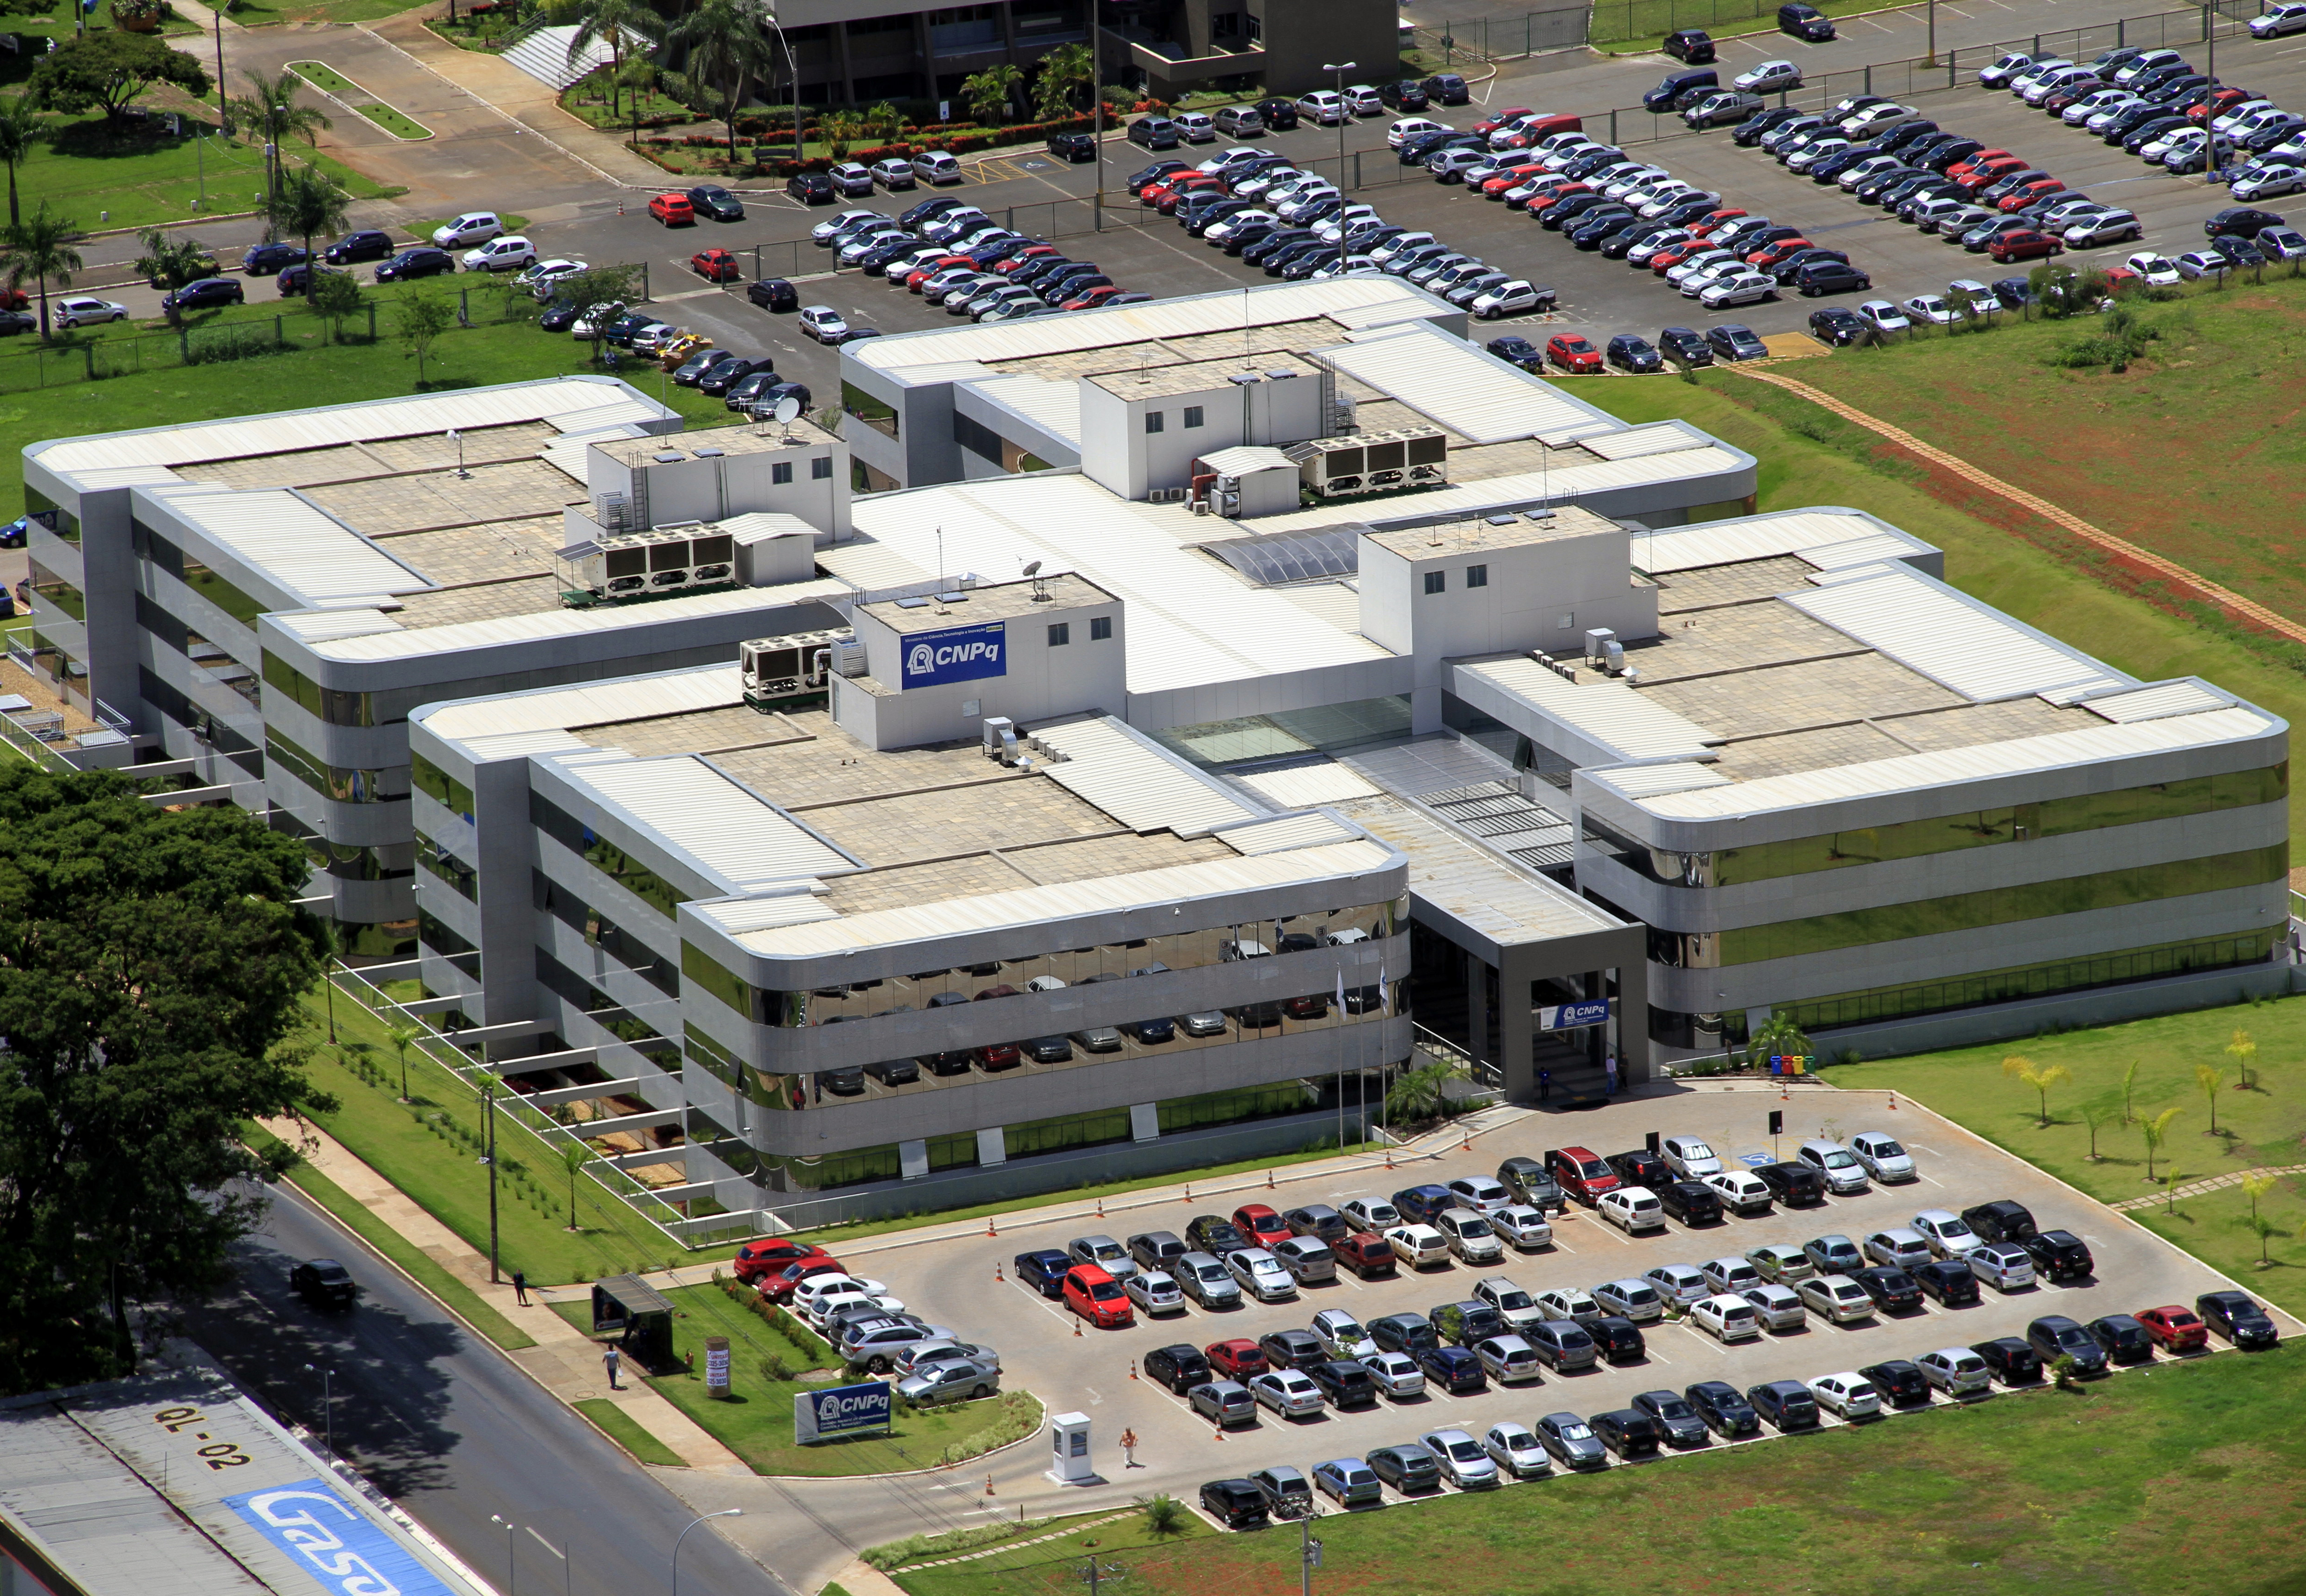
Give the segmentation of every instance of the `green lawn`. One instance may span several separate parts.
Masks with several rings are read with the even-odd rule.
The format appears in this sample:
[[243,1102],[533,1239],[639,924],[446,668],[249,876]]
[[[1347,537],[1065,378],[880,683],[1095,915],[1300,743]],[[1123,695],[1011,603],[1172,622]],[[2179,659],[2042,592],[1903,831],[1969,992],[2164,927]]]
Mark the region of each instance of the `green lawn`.
[[[695,1371],[647,1377],[648,1382],[761,1473],[840,1476],[905,1472],[933,1467],[950,1447],[967,1446],[1024,1405],[1037,1425],[1041,1409],[1028,1394],[1018,1393],[898,1416],[892,1434],[800,1446],[793,1441],[792,1397],[822,1387],[767,1378],[761,1360],[773,1354],[793,1368],[803,1361],[793,1344],[727,1297],[719,1286],[710,1284],[675,1289],[666,1294],[676,1303],[675,1353],[695,1359]],[[727,1401],[710,1398],[705,1387],[705,1339],[711,1336],[728,1336],[731,1347],[731,1395]]]
[[[1970,511],[1968,502],[1992,515],[2003,507],[1982,497],[1958,506],[1931,496],[1916,467],[1877,452],[1875,439],[1818,408],[1747,379],[1716,372],[1694,383],[1670,379],[1613,379],[1577,384],[1579,396],[1627,421],[1650,421],[1678,416],[1758,457],[1760,509],[1768,511],[1816,505],[1843,505],[1866,510],[1945,550],[1947,580],[1954,586],[2147,680],[2197,674],[2296,722],[2306,717],[2306,679],[2280,657],[2246,643],[2232,628],[2174,615],[2107,585],[2088,563],[2071,561]],[[1823,370],[1846,357],[1839,354],[1781,368],[1804,381],[1829,387]],[[2293,791],[2293,825],[2306,820],[2306,786]]]
[[[2119,1596],[2154,1592],[2276,1596],[2306,1588],[2306,1391],[2293,1347],[2255,1357],[2231,1353],[2099,1382],[2073,1395],[2047,1390],[1634,1468],[1320,1520],[1324,1560],[1314,1587],[1397,1596],[1579,1596],[1603,1591],[1833,1592],[1840,1596]],[[1299,1536],[1286,1527],[1114,1555],[1130,1596],[1280,1595],[1299,1588]],[[1069,1596],[1081,1590],[1081,1552],[1055,1546],[897,1576],[912,1596]]]
[[1060,1558],[1076,1559],[1077,1568],[1093,1550],[1101,1560],[1153,1547],[1167,1548],[1217,1533],[1190,1511],[1181,1515],[1176,1528],[1166,1534],[1155,1534],[1140,1511],[1128,1510],[1129,1516],[1115,1519],[1115,1508],[1110,1506],[1094,1512],[1019,1523],[990,1523],[941,1535],[922,1535],[867,1551],[867,1559],[879,1566],[884,1558],[901,1566],[994,1546],[1005,1540],[1038,1541],[1042,1543],[973,1558],[966,1566],[971,1573],[989,1575],[1030,1570]]
[[[236,140],[226,140],[209,129],[207,137],[170,140],[154,124],[129,124],[123,130],[109,129],[100,116],[54,119],[56,134],[37,148],[17,173],[21,204],[28,211],[41,201],[86,231],[184,222],[207,214],[243,212],[261,207],[265,181],[261,150]],[[291,161],[318,166],[356,200],[386,197],[389,191],[330,158],[304,149],[291,149]]]
[[[2149,1019],[2001,1045],[1833,1067],[1825,1077],[1837,1087],[1897,1088],[2089,1194],[2113,1203],[2163,1191],[2147,1182],[2143,1131],[2123,1122],[2123,1075],[2134,1059],[2139,1066],[2130,1103],[2136,1120],[2178,1109],[2156,1165],[2157,1179],[2175,1165],[2179,1183],[2246,1169],[2306,1165],[2306,997]],[[2278,1226],[2267,1249],[2275,1267],[2259,1269],[2260,1241],[2248,1229],[2250,1200],[2238,1185],[2137,1214],[2151,1229],[2306,1318],[2306,1182],[2285,1176],[2259,1202],[2259,1211]],[[2071,1080],[2049,1088],[2050,1124],[2040,1125],[2038,1093],[2003,1071],[2003,1060],[2014,1055],[2067,1071]],[[2251,1090],[2238,1091],[2236,1063],[2225,1051],[2237,1028],[2259,1044]],[[2216,1096],[2217,1134],[2210,1134],[2210,1104],[2195,1074],[2202,1065],[2222,1072],[2225,1081]],[[2100,1120],[2093,1163],[2088,1114]]]
[[663,1467],[686,1467],[679,1456],[636,1421],[620,1407],[605,1398],[579,1399],[571,1404],[625,1450],[643,1464]]

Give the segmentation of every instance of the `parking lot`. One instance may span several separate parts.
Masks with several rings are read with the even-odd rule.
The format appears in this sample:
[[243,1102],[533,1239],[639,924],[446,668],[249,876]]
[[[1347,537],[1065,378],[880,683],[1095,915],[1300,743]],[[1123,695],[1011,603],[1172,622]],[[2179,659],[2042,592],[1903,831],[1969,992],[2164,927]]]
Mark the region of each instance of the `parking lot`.
[[[1675,1088],[1575,1114],[1522,1114],[1457,1152],[1388,1173],[1380,1162],[1351,1178],[1279,1179],[1274,1188],[1187,1201],[1175,1189],[1129,1198],[1103,1220],[1015,1221],[996,1237],[860,1245],[851,1267],[883,1279],[918,1313],[1000,1350],[1006,1386],[1032,1389],[1052,1411],[1089,1413],[1103,1484],[1080,1491],[1086,1509],[1116,1491],[1166,1490],[1190,1500],[1203,1481],[1286,1463],[1302,1470],[1448,1428],[1479,1435],[1504,1419],[1529,1425],[1556,1411],[1588,1416],[1627,1406],[1638,1393],[1721,1379],[1743,1391],[1769,1380],[1812,1378],[2024,1332],[2031,1319],[2058,1313],[2081,1322],[2194,1298],[2234,1284],[2137,1225],[1914,1104],[1871,1093],[1710,1087]],[[1647,1325],[1642,1359],[1456,1396],[1431,1388],[1421,1397],[1290,1421],[1261,1409],[1256,1421],[1221,1435],[1184,1400],[1137,1373],[1147,1351],[1180,1342],[1197,1345],[1305,1327],[1319,1310],[1341,1308],[1361,1322],[1465,1299],[1477,1279],[1501,1273],[1529,1292],[1592,1287],[1670,1263],[1696,1264],[1765,1244],[1902,1227],[1921,1209],[1959,1209],[2003,1198],[2024,1204],[2043,1230],[2067,1229],[2084,1238],[2096,1266],[2088,1278],[2001,1293],[1986,1285],[1977,1305],[1948,1310],[1934,1302],[1837,1327],[1812,1314],[1803,1327],[1725,1346],[1681,1321]],[[1477,1267],[1457,1262],[1367,1283],[1349,1276],[1302,1289],[1296,1300],[1211,1312],[1196,1307],[1117,1329],[1093,1329],[1013,1279],[1010,1259],[1021,1251],[1063,1247],[1074,1235],[1184,1230],[1193,1217],[1256,1200],[1281,1210],[1492,1172],[1507,1156],[1540,1156],[1550,1147],[1581,1144],[1605,1156],[1642,1144],[1647,1132],[1702,1135],[1733,1170],[1821,1133],[1844,1140],[1868,1129],[1897,1135],[1915,1159],[1918,1179],[1799,1208],[1629,1238],[1575,1203],[1555,1223],[1555,1244]],[[1115,1442],[1124,1427],[1137,1432],[1139,1468],[1123,1471]],[[1772,1107],[1786,1113],[1785,1134],[1774,1150],[1764,1120]],[[2276,1312],[2285,1336],[2301,1327]]]

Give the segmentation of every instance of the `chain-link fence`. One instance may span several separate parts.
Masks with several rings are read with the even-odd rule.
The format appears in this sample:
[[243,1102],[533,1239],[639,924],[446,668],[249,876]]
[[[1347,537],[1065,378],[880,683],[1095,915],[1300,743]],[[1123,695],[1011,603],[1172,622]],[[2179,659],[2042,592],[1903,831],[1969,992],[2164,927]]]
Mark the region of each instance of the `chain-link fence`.
[[[1441,62],[1509,60],[1574,47],[1656,38],[1683,28],[1715,29],[1756,21],[1774,13],[1779,0],[1593,0],[1590,4],[1530,12],[1522,16],[1450,20],[1414,29],[1416,47]],[[2090,53],[2126,44],[2154,47],[2202,40],[2208,17],[2214,13],[2238,23],[2259,13],[2261,0],[2214,0],[2204,5],[2043,36],[2043,43],[2071,55],[2075,47],[2059,41],[2088,35]],[[2026,46],[2022,40],[1992,47],[1995,54]],[[1981,47],[1969,47],[1965,57]]]

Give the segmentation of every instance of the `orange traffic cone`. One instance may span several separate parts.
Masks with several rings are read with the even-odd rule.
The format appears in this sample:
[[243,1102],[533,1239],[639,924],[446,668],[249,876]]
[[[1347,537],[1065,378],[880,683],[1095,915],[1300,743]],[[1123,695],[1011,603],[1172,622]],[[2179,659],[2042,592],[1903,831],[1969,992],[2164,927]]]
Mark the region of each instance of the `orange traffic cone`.
[[1081,1335],[1080,1326],[1077,1318],[1073,1325],[1072,1334],[1074,1337],[1079,1338]]
[[1268,1189],[1272,1191],[1276,1189],[1273,1171],[1268,1170]]
[[1128,1377],[1132,1382],[1140,1378],[1136,1366],[1132,1365],[1129,1367]]
[[1106,1216],[1103,1200],[1101,1196],[1097,1200],[1097,1217],[1103,1220]]
[[1193,1200],[1189,1182],[1184,1188],[1184,1194],[1183,1200],[1186,1206],[1192,1206]]
[[988,1238],[997,1239],[997,1232],[993,1218],[988,1216],[986,1234]]
[[1898,1109],[1897,1095],[1894,1089],[1890,1094],[1889,1108],[1893,1111]]
[[1471,1152],[1470,1132],[1468,1131],[1464,1137],[1462,1150]]
[[995,1271],[996,1284],[1004,1283],[1004,1277],[1001,1265],[996,1259]]
[[992,1474],[987,1474],[985,1489],[985,1494],[989,1497],[995,1494]]

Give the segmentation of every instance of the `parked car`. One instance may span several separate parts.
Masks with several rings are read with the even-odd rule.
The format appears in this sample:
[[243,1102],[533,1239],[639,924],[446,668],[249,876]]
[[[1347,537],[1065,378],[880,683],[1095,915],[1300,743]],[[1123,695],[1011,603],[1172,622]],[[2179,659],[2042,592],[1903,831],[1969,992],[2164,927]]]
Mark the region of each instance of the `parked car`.
[[2140,1310],[2135,1317],[2156,1344],[2173,1355],[2206,1349],[2208,1343],[2208,1327],[2198,1314],[2182,1305],[2174,1304]]
[[1755,1306],[1740,1295],[1724,1293],[1708,1295],[1689,1307],[1690,1321],[1697,1327],[1723,1343],[1759,1337],[1763,1327]]
[[2045,1365],[2054,1363],[2061,1356],[2072,1359],[2077,1375],[2089,1377],[2107,1373],[2111,1366],[2105,1351],[2084,1326],[2065,1315],[2047,1315],[2031,1321],[2026,1328],[2025,1341]]
[[1817,1377],[1806,1382],[1816,1404],[1847,1421],[1880,1417],[1883,1404],[1880,1392],[1864,1377],[1853,1370]]
[[1566,1467],[1576,1469],[1594,1469],[1607,1466],[1608,1452],[1587,1422],[1576,1413],[1564,1412],[1546,1414],[1536,1422],[1535,1431],[1547,1452]]
[[1558,1213],[1565,1210],[1567,1203],[1567,1194],[1542,1164],[1534,1159],[1517,1156],[1506,1159],[1499,1167],[1496,1177],[1522,1201],[1540,1209]]
[[1760,1166],[1753,1172],[1769,1189],[1773,1198],[1787,1208],[1814,1206],[1825,1201],[1825,1186],[1823,1177],[1817,1171],[1799,1163],[1781,1162]]
[[1528,1427],[1512,1421],[1502,1421],[1490,1426],[1482,1436],[1484,1449],[1501,1472],[1518,1481],[1543,1478],[1551,1473],[1551,1458],[1540,1437]]
[[1235,1478],[1206,1482],[1199,1491],[1200,1505],[1227,1529],[1244,1529],[1269,1523],[1269,1506],[1264,1495],[1251,1480]]
[[1328,1404],[1340,1409],[1375,1405],[1379,1389],[1367,1367],[1358,1360],[1329,1359],[1305,1364],[1301,1371],[1312,1381]]
[[2027,1340],[2011,1336],[1973,1344],[1970,1349],[1986,1363],[1994,1378],[2006,1386],[2016,1386],[2029,1383],[2040,1378],[2044,1360]]
[[1986,1361],[1972,1349],[1956,1346],[1934,1351],[1914,1361],[1930,1387],[1957,1399],[1990,1391],[1993,1372]]
[[2091,1320],[2085,1327],[2113,1364],[2151,1362],[2156,1339],[2136,1316],[2126,1314],[2109,1314]]
[[1176,1259],[1171,1271],[1183,1293],[1205,1310],[1237,1307],[1243,1299],[1240,1286],[1223,1263],[1207,1251],[1190,1251]]
[[[1776,1194],[1767,1182],[1748,1169],[1736,1169],[1704,1177],[1704,1183],[1720,1197],[1725,1207],[1747,1216],[1769,1212]],[[1711,363],[1711,354],[1699,340],[1698,347],[1705,353],[1705,360],[1700,363]],[[1669,333],[1687,329],[1668,329]]]
[[1572,1320],[1561,1319],[1543,1322],[1528,1327],[1522,1334],[1541,1362],[1558,1372],[1592,1367],[1600,1357],[1600,1348],[1584,1327]]
[[1156,1349],[1144,1354],[1142,1365],[1146,1377],[1168,1387],[1174,1393],[1181,1395],[1212,1379],[1213,1374],[1208,1357],[1200,1350],[1188,1344],[1178,1344]]
[[1747,1399],[1758,1416],[1782,1433],[1818,1428],[1820,1422],[1816,1400],[1809,1387],[1797,1380],[1782,1379],[1755,1386],[1747,1392]]
[[1365,1455],[1366,1464],[1382,1481],[1405,1496],[1439,1489],[1440,1481],[1439,1462],[1427,1447],[1415,1442],[1377,1447]]
[[2197,1298],[2194,1309],[2208,1327],[2239,1348],[2261,1349],[2276,1345],[2279,1336],[2274,1323],[2255,1301],[2241,1291],[2218,1291]]
[[1866,1131],[1852,1136],[1848,1144],[1851,1155],[1872,1180],[1883,1184],[1900,1183],[1918,1178],[1912,1158],[1894,1138],[1881,1132]]
[[379,282],[408,280],[452,272],[456,269],[456,259],[444,249],[420,246],[401,251],[375,268],[374,277]]
[[1689,1405],[1709,1430],[1729,1440],[1759,1433],[1760,1417],[1752,1404],[1732,1386],[1722,1380],[1700,1381],[1686,1388],[1683,1394]]
[[1924,1294],[1939,1304],[1948,1308],[1976,1305],[1980,1300],[1979,1279],[1960,1258],[1919,1264],[1909,1268],[1908,1273]]
[[1316,1464],[1311,1476],[1315,1489],[1335,1500],[1342,1509],[1360,1505],[1375,1504],[1381,1500],[1383,1481],[1363,1459],[1348,1457]]
[[1983,1241],[1962,1218],[1949,1211],[1941,1209],[1931,1209],[1917,1213],[1912,1219],[1910,1227],[1922,1235],[1934,1255],[1941,1259],[1959,1259],[1983,1244]]

